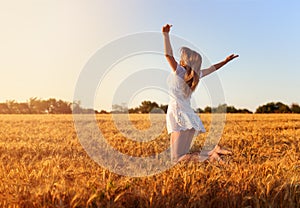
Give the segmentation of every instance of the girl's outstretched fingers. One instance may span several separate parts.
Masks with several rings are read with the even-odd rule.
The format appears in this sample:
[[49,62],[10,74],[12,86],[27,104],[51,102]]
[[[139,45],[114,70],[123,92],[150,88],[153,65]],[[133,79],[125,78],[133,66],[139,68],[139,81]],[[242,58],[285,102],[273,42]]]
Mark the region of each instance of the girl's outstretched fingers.
[[232,54],[226,57],[226,62],[228,62],[240,56],[236,54]]

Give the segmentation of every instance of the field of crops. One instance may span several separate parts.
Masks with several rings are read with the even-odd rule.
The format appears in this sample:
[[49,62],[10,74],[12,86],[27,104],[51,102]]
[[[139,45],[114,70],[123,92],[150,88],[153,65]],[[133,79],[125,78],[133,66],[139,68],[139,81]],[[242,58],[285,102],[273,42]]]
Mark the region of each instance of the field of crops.
[[[0,115],[0,207],[300,207],[300,115],[293,114],[251,115],[242,115],[228,114],[226,124],[220,144],[231,150],[233,154],[222,158],[227,165],[206,162],[200,163],[180,163],[165,171],[151,176],[139,177],[122,176],[111,172],[100,166],[89,157],[79,142],[75,129],[72,115]],[[123,153],[135,156],[143,156],[162,151],[169,146],[169,137],[164,129],[157,139],[141,144],[128,139],[120,133],[112,121],[110,115],[97,115],[98,125],[105,137],[114,148]],[[131,115],[130,120],[137,129],[147,129],[150,125],[147,115]],[[207,133],[198,135],[191,151],[200,150]],[[208,131],[210,126],[210,114],[199,115]],[[164,114],[160,118],[164,120]]]

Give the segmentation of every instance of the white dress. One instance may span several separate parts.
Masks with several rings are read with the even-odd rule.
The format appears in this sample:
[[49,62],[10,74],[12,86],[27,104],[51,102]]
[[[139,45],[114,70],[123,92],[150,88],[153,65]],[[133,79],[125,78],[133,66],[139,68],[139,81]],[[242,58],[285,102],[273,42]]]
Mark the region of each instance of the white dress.
[[[176,131],[181,131],[194,128],[197,132],[206,132],[202,122],[199,117],[194,111],[191,106],[190,100],[191,96],[185,97],[183,90],[186,84],[183,79],[186,71],[184,67],[183,67],[178,64],[175,72],[171,74],[168,81],[169,87],[169,91],[170,99],[167,112],[166,120],[167,126],[167,130],[169,134]],[[202,72],[199,77],[201,78]]]

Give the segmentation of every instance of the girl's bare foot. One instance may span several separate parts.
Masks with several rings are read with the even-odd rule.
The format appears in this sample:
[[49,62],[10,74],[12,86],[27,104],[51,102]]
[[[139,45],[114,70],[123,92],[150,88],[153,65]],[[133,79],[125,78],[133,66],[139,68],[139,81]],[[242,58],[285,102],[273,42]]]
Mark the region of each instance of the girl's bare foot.
[[215,162],[215,161],[219,163],[220,164],[225,164],[223,160],[221,158],[217,152],[213,152],[213,153],[214,154],[210,155],[209,160],[211,162]]
[[193,153],[189,153],[182,156],[178,159],[178,162],[199,162],[199,152],[195,152]]
[[220,155],[231,155],[232,153],[232,152],[223,148],[222,148],[218,145],[216,145],[214,149],[208,152],[204,152],[204,153],[201,152],[199,160],[202,161],[204,161],[208,159],[210,162],[214,162],[216,161],[220,164],[225,164],[225,162],[221,159]]
[[191,160],[191,155],[190,154],[186,154],[182,156],[178,159],[178,162],[189,162],[190,158]]
[[222,148],[218,145],[216,145],[215,149],[215,153],[216,152],[219,154],[227,155],[231,155],[232,153],[232,152],[223,148]]
[[232,152],[223,148],[222,148],[218,145],[216,145],[214,149],[210,151],[204,151],[206,150],[199,152],[189,153],[182,156],[178,159],[178,162],[203,162],[207,160],[210,162],[217,162],[220,164],[225,164],[225,162],[221,159],[220,155],[231,155],[232,153]]

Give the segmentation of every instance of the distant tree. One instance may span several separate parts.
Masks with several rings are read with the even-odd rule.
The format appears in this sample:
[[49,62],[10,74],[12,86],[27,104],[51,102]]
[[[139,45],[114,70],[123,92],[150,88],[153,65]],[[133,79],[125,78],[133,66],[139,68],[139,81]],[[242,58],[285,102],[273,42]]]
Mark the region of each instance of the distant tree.
[[274,103],[275,102],[271,102],[269,103],[268,103],[262,106],[260,106],[256,109],[256,113],[290,113],[292,112],[290,108],[286,105],[280,102]]
[[225,104],[220,104],[218,107],[212,108],[212,112],[215,113],[226,113],[227,107],[227,105]]
[[212,111],[211,107],[208,106],[204,108],[204,113],[211,113]]
[[31,112],[30,107],[29,109],[28,103],[17,103],[18,113],[23,114],[30,114]]
[[154,109],[153,107],[149,113],[156,114],[165,114],[164,110],[160,108],[156,107],[154,107]]
[[40,113],[38,108],[39,108],[40,99],[39,101],[37,98],[38,97],[31,97],[28,102],[27,102],[31,113],[35,114]]
[[120,104],[113,104],[112,107],[112,113],[126,113],[128,112],[128,108],[126,103],[121,103],[123,104],[118,105]]
[[73,103],[71,105],[72,112],[78,114],[82,112],[81,103],[81,101],[79,100],[75,101],[73,101]]
[[291,113],[292,112],[289,106],[284,104],[280,102],[278,102],[276,103],[277,111],[274,112],[276,113]]
[[98,113],[103,114],[108,114],[108,112],[104,110],[102,110]]
[[51,98],[47,100],[48,101],[42,102],[40,104],[40,111],[43,111],[50,114],[57,114],[59,110],[58,108],[59,108],[57,101],[55,98]]
[[300,113],[300,106],[298,104],[294,103],[290,106],[292,107],[290,108],[292,113]]
[[196,111],[196,113],[204,113],[204,110],[200,109],[202,108],[197,108]]
[[[233,106],[227,106],[227,104],[221,104],[217,107],[214,107],[212,108],[208,106],[204,108],[203,113],[212,113],[210,112],[217,113],[251,113],[249,114],[253,113],[247,109],[237,109]],[[197,110],[198,112],[198,109]]]
[[94,109],[90,108],[86,108],[88,109],[84,109],[83,112],[85,114],[92,114],[96,113]]
[[54,113],[62,112],[62,111],[64,112],[68,110],[67,106],[69,105],[72,113],[79,114],[95,114],[100,113],[91,108],[85,108],[81,107],[81,101],[79,100],[77,101],[73,101],[73,103],[69,103],[67,102],[63,104],[63,103],[58,101],[56,106],[54,106]]
[[141,112],[142,113],[147,113],[152,112],[150,111],[154,108],[159,108],[159,105],[155,102],[147,101],[143,101],[139,107],[139,109]]
[[57,114],[68,114],[72,113],[71,107],[71,103],[60,100],[56,102],[55,101],[53,112]]
[[127,111],[130,113],[162,113],[162,112],[166,113],[167,111],[168,105],[165,105],[161,104],[160,106],[155,102],[147,101],[143,101],[140,106],[133,108],[131,108]]
[[227,110],[226,108],[227,113],[236,113],[239,111],[233,106],[227,106]]
[[140,111],[138,107],[134,108],[131,108],[127,111],[130,113],[140,113]]
[[8,103],[0,103],[0,114],[10,114],[11,112],[7,104]]
[[18,105],[15,100],[10,100],[6,101],[6,104],[10,111],[10,113],[14,114],[18,114],[19,112]]
[[229,113],[247,113],[251,114],[252,112],[247,109],[237,109],[233,106],[227,106],[226,112]]
[[237,113],[239,113],[252,114],[253,112],[247,109],[239,109],[238,108]]
[[168,105],[165,105],[161,104],[160,106],[160,110],[161,109],[166,113],[167,113]]

